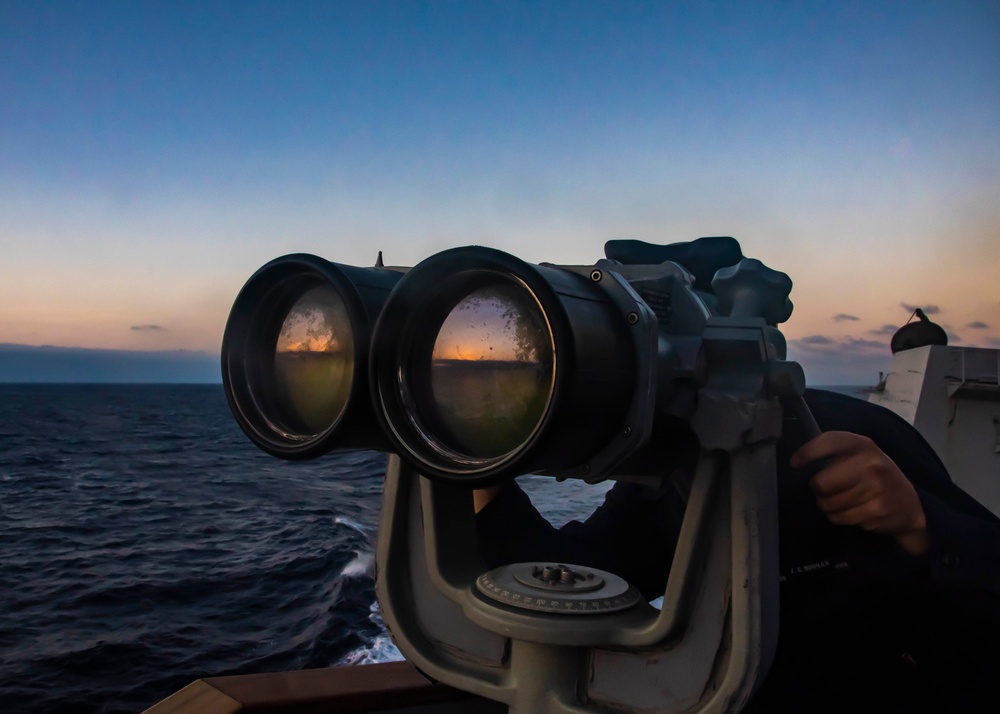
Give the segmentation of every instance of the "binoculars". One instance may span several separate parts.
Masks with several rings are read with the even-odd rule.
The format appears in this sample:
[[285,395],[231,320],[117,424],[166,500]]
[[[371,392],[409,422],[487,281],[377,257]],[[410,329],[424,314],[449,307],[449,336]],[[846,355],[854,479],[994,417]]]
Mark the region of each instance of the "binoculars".
[[[377,596],[386,624],[402,653],[422,671],[443,682],[507,705],[511,714],[580,714],[584,712],[717,712],[738,710],[767,673],[777,638],[777,505],[775,447],[788,405],[810,429],[801,368],[785,359],[785,341],[776,326],[791,315],[790,278],[744,256],[735,239],[722,237],[664,246],[631,241],[609,241],[605,258],[587,266],[532,264],[491,248],[465,247],[440,252],[409,268],[353,267],[302,254],[280,257],[259,269],[238,294],[227,325],[221,354],[225,392],[238,423],[256,445],[277,457],[308,460],[335,449],[360,448],[388,451],[377,551]],[[697,457],[661,609],[652,608],[617,575],[571,564],[534,562],[487,569],[478,550],[471,490],[528,472],[595,481],[610,478],[664,486],[672,452],[693,446]]]
[[[381,267],[365,268],[336,264],[305,253],[280,257],[257,270],[236,298],[225,332],[222,351],[223,380],[229,404],[241,428],[262,450],[284,459],[310,459],[340,447],[393,451],[428,477],[479,488],[525,472],[592,479],[607,478],[648,441],[657,417],[691,418],[710,373],[745,370],[748,363],[769,365],[771,383],[780,387],[773,374],[784,355],[784,340],[774,326],[791,315],[790,278],[744,257],[732,238],[703,238],[690,243],[660,246],[631,241],[610,241],[605,259],[588,266],[534,264],[486,247],[462,247],[435,254],[411,268]],[[724,354],[711,347],[711,320],[717,316],[759,319],[765,339]]]

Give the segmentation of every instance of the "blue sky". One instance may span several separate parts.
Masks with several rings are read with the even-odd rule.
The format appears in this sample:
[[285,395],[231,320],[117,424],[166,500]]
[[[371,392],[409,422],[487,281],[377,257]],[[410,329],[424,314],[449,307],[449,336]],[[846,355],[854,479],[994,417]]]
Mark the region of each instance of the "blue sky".
[[814,383],[870,383],[885,360],[888,328],[906,321],[906,305],[932,307],[957,344],[1000,346],[1000,7],[1000,3],[616,3],[356,2],[346,3],[8,2],[0,13],[0,342],[92,348],[217,351],[231,300],[252,271],[276,255],[305,250],[348,264],[371,265],[379,248],[393,264],[410,265],[447,246],[485,243],[532,261],[587,263],[599,258],[605,239],[625,237],[668,243],[717,233],[737,236],[746,252],[793,276],[796,311],[784,332]]

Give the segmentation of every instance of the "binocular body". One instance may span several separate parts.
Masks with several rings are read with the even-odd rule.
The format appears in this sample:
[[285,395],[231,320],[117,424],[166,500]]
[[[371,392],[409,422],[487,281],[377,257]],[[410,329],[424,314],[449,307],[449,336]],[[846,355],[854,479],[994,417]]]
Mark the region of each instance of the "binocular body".
[[[630,265],[604,259],[590,266],[534,265],[492,248],[468,247],[441,252],[410,268],[363,268],[334,264],[312,255],[288,255],[270,262],[252,276],[235,301],[225,333],[222,354],[223,379],[229,403],[240,426],[261,449],[287,460],[313,458],[336,448],[366,448],[395,452],[426,476],[478,487],[527,472],[593,479],[606,478],[648,441],[657,417],[691,418],[711,371],[728,372],[779,360],[784,349],[780,333],[766,324],[765,316],[790,312],[788,277],[747,259],[715,279],[716,295],[695,288],[695,276],[679,264]],[[711,333],[714,318],[735,316],[759,326],[766,339],[744,341],[749,354],[713,353]],[[709,360],[729,360],[732,364],[709,366]]]

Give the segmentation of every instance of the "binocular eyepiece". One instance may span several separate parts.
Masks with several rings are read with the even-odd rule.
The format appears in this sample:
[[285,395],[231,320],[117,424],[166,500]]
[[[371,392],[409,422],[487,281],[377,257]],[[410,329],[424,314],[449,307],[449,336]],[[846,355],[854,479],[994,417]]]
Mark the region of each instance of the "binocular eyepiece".
[[312,459],[339,447],[394,451],[426,476],[480,487],[522,473],[551,473],[562,476],[598,477],[606,474],[647,439],[655,413],[678,383],[695,379],[697,368],[697,339],[713,312],[693,287],[694,277],[675,263],[627,266],[605,259],[592,266],[535,265],[489,247],[463,247],[436,254],[412,268],[350,267],[305,254],[286,255],[262,266],[239,292],[228,320],[222,347],[222,372],[227,399],[242,430],[264,451],[285,459]]

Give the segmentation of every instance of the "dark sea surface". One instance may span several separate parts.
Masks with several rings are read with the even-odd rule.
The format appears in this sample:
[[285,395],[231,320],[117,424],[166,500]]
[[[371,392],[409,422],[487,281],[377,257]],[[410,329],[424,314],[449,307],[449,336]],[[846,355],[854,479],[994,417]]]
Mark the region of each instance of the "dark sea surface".
[[[285,463],[256,450],[234,423],[220,385],[0,385],[0,712],[137,712],[200,677],[352,664],[400,658],[381,624],[374,593],[373,558],[385,456],[369,452],[338,453],[311,462]],[[607,488],[529,476],[528,486],[541,510],[556,523],[589,512]]]

